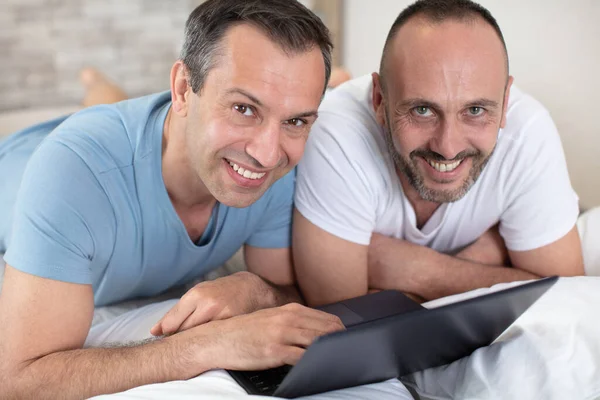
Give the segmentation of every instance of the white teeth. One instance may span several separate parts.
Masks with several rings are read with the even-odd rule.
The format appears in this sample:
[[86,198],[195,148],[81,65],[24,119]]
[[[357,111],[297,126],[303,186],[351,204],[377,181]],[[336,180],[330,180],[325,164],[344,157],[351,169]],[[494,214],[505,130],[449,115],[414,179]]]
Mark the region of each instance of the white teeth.
[[250,171],[245,169],[230,161],[229,163],[233,170],[237,172],[237,173],[245,178],[254,180],[262,178],[266,173],[259,173]]
[[439,163],[431,160],[427,160],[428,163],[439,172],[450,172],[457,168],[460,164],[461,164],[462,160],[456,161],[452,163],[448,164],[443,163]]

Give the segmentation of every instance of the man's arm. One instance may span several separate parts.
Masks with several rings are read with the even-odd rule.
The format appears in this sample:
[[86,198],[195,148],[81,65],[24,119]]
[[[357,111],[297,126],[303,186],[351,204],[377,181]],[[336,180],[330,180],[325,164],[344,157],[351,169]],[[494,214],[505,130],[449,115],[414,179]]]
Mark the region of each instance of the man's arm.
[[247,271],[240,272],[212,281],[201,282],[187,292],[173,308],[152,328],[151,333],[157,335],[170,334],[188,329],[210,321],[230,318],[234,316],[253,312],[261,309],[279,306],[292,302],[303,303],[302,299],[295,285],[291,261],[291,252],[289,248],[274,249],[270,248],[262,248],[245,245],[244,254]]
[[293,227],[293,256],[297,279],[304,297],[308,305],[317,306],[335,302],[367,294],[368,288],[368,246],[357,244],[340,238],[325,231],[312,223],[295,209]]
[[266,295],[266,301],[259,308],[265,308],[283,305],[291,302],[304,303],[297,287],[292,264],[292,255],[291,248],[284,248],[276,249],[262,248],[246,245],[244,249],[245,260],[248,272],[253,274],[260,278],[256,295],[260,297]]
[[464,285],[464,289],[456,292],[465,291],[485,285],[471,287],[473,281],[465,280],[464,273],[476,273],[481,268],[487,268],[486,275],[490,280],[488,286],[498,282],[533,279],[538,276],[520,270],[496,266],[508,259],[505,246],[494,227],[476,242],[454,257],[438,253],[433,250],[404,241],[373,233],[371,246],[360,245],[339,238],[326,232],[310,222],[299,212],[295,210],[293,227],[294,259],[297,277],[307,304],[314,306],[330,303],[367,294],[368,290],[378,290],[393,289],[428,299],[444,296],[439,294],[444,288],[440,289],[434,286],[438,281],[443,283],[446,277],[439,275],[429,276],[433,282],[422,282],[426,277],[426,268],[438,268],[441,274],[443,266],[450,273],[464,274],[462,276],[452,275],[450,279]]
[[[455,257],[439,253],[431,249],[402,240],[374,234],[369,249],[369,283],[371,287],[381,289],[395,289],[415,294],[429,300],[492,285],[503,282],[532,279],[550,275],[570,276],[583,274],[583,264],[578,233],[575,226],[567,235],[551,244],[533,250],[520,252],[508,251],[512,267],[498,263],[502,260],[502,252],[499,246],[504,244],[492,241],[488,236],[497,234],[489,231],[478,241]],[[487,246],[488,252],[482,250],[483,246]],[[490,254],[495,254],[488,260]]]
[[67,283],[41,278],[21,272],[7,265],[3,290],[0,297],[0,384],[2,395],[8,398],[82,398],[125,390],[139,385],[190,378],[212,368],[252,369],[271,368],[285,363],[293,364],[301,357],[304,350],[317,336],[344,328],[337,317],[296,304],[267,310],[222,321],[216,321],[139,347],[115,348],[81,349],[89,330],[93,312],[93,297],[91,286]]

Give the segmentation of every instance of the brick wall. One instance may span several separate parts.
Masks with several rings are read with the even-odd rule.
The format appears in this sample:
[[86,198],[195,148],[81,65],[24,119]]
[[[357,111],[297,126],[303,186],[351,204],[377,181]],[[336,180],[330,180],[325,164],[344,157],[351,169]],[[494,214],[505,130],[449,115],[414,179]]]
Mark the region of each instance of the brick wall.
[[0,6],[0,111],[26,108],[78,104],[82,97],[82,89],[78,82],[78,71],[85,66],[95,66],[124,87],[128,94],[134,96],[167,89],[169,72],[173,62],[177,58],[182,41],[184,24],[187,16],[201,0],[2,0]]

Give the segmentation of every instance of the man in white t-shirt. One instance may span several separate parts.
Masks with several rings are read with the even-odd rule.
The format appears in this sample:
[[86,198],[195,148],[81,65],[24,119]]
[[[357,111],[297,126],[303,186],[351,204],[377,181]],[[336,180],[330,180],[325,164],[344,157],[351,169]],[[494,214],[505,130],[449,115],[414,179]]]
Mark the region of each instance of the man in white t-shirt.
[[423,0],[406,8],[394,23],[385,45],[379,74],[355,79],[330,93],[320,107],[318,122],[313,127],[298,173],[294,223],[294,259],[300,287],[309,304],[318,305],[365,294],[371,289],[397,289],[427,300],[507,281],[532,279],[550,275],[577,275],[583,273],[580,240],[575,226],[579,201],[571,186],[559,135],[546,108],[512,84],[505,43],[496,21],[486,9],[467,0]]

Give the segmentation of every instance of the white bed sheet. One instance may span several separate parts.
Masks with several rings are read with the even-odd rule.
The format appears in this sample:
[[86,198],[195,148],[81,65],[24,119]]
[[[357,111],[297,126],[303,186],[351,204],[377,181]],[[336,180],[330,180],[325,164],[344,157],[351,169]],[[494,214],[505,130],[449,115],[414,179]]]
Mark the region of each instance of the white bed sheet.
[[[96,400],[185,400],[189,399],[200,400],[208,400],[221,399],[228,400],[251,399],[280,399],[282,398],[249,395],[232,379],[228,373],[222,370],[214,370],[187,381],[176,381],[159,384],[142,386],[122,393],[92,397]],[[308,400],[362,400],[366,399],[387,400],[413,400],[414,398],[402,383],[394,379],[385,382],[340,390],[312,396],[297,398]]]
[[[427,370],[401,379],[424,399],[600,399],[600,320],[598,314],[600,303],[600,278],[594,277],[562,278],[492,345],[478,350],[471,355],[446,366]],[[235,399],[249,396],[223,371],[212,371],[190,380],[143,386],[121,393],[98,397],[104,399],[183,399],[193,396],[200,399],[217,398]],[[108,342],[120,342],[147,338],[150,327],[176,302],[172,300],[128,312],[116,318],[93,327],[85,346],[93,346]],[[347,389],[310,397],[315,400],[336,399],[412,399],[410,392],[396,380],[390,380],[382,383]],[[427,303],[429,308],[508,287],[520,283],[511,283],[453,296]]]

